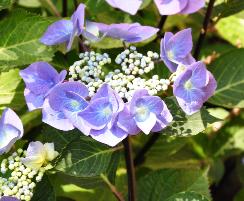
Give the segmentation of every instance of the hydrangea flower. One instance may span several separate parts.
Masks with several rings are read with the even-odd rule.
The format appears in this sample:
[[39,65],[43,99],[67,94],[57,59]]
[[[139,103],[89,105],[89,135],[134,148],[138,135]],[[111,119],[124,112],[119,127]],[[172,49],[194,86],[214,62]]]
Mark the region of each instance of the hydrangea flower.
[[143,2],[143,0],[122,0],[124,1],[118,0],[106,0],[106,2],[110,5],[115,8],[117,8],[126,12],[132,15],[135,15],[139,9]]
[[115,24],[111,24],[109,25],[101,23],[95,23],[94,21],[94,25],[98,27],[99,31],[100,32],[104,34],[105,36],[123,40],[124,41],[130,43],[135,43],[143,41],[155,35],[159,30],[160,29],[149,26],[143,26],[138,23],[129,24],[125,23]]
[[28,147],[27,150],[26,157],[21,159],[21,160],[25,166],[31,169],[35,169],[37,170],[41,168],[44,164],[49,162],[53,160],[57,157],[59,153],[54,149],[54,143],[48,143],[42,144],[41,142],[37,141],[35,142],[31,142]]
[[25,69],[20,71],[20,75],[23,79],[25,83],[26,87],[24,91],[24,93],[27,105],[30,111],[40,108],[42,108],[45,98],[56,85],[64,81],[66,75],[66,71],[64,70],[59,73],[49,64],[45,62],[35,62]]
[[17,140],[20,139],[23,135],[23,127],[22,123],[20,119],[14,111],[9,108],[8,108],[3,111],[0,121],[0,155],[8,152]]
[[193,45],[191,31],[191,29],[189,28],[181,31],[180,31],[174,35],[174,34],[170,32],[166,32],[163,39],[161,41],[161,45],[160,50],[161,58],[172,73],[176,71],[179,64],[182,64],[189,65],[195,62],[195,59],[192,57],[191,52]]
[[204,7],[205,3],[205,0],[154,0],[155,3],[161,15],[165,15],[184,14],[190,14],[195,12],[199,10]]
[[80,36],[84,28],[85,14],[85,6],[84,4],[80,4],[77,9],[73,14],[71,17],[71,20],[67,20],[63,19],[53,23],[48,28],[40,40],[43,44],[48,45],[53,45],[60,44],[65,42],[67,45],[67,50],[70,50],[75,36]]
[[197,62],[189,66],[186,66],[185,69],[181,74],[177,76],[173,86],[173,92],[176,97],[178,102],[180,106],[186,113],[186,114],[190,115],[200,110],[203,105],[204,102],[208,100],[208,98],[212,96],[215,90],[217,85],[215,80],[213,76],[206,68],[205,64],[202,62]]
[[123,110],[124,106],[124,102],[114,90],[107,84],[103,84],[92,98],[87,108],[80,112],[79,115],[86,123],[91,129],[90,134],[92,138],[103,143],[113,146],[123,140],[126,136],[126,132],[117,127],[115,123],[117,119],[118,114]]
[[161,130],[167,126],[173,119],[173,118],[165,103],[157,96],[150,96],[146,90],[142,89],[143,90],[137,90],[134,94],[130,102],[128,103],[123,112],[120,113],[118,121],[118,126],[130,134],[136,134],[140,132],[140,130],[146,134],[148,134],[152,131],[153,132],[157,132]]
[[88,91],[87,87],[83,84],[78,82],[72,81],[70,82],[65,82],[55,87],[46,99],[43,108],[43,122],[44,122],[58,129],[66,131],[71,130],[75,127],[81,130],[84,134],[88,135],[90,129],[84,124],[82,119],[80,118],[79,113],[89,105],[85,99],[88,95]]
[[[204,7],[205,1],[206,0],[154,0],[155,3],[161,15],[165,15],[184,14],[190,14],[195,12]],[[118,0],[106,0],[106,2],[112,6],[112,7],[117,8],[132,15],[135,15],[139,9],[143,2],[142,0],[122,0],[124,1]]]
[[20,201],[20,200],[14,197],[6,196],[2,196],[4,197],[0,198],[0,201]]

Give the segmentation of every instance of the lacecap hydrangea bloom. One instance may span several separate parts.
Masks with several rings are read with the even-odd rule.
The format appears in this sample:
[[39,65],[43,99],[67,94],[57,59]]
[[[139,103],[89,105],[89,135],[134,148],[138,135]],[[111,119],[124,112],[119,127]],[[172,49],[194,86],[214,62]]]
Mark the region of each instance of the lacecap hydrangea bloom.
[[16,141],[23,137],[23,127],[22,123],[20,119],[14,111],[9,108],[8,108],[3,111],[0,121],[0,155],[9,152],[9,151]]
[[[155,3],[161,15],[165,15],[184,14],[190,14],[195,12],[204,7],[205,3],[205,0],[154,0]],[[106,0],[107,3],[111,6],[115,8],[117,8],[132,15],[135,15],[141,6],[143,2],[143,0],[122,0],[124,1],[118,0]]]

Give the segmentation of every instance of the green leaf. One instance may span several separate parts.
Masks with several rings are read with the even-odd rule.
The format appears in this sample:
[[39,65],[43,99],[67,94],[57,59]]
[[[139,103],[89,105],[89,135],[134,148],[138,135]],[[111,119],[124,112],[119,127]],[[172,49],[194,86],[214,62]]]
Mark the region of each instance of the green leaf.
[[119,162],[121,146],[111,148],[100,143],[94,140],[89,137],[85,136],[79,131],[75,130],[68,132],[63,132],[53,128],[45,127],[42,133],[45,135],[45,141],[54,142],[55,146],[60,155],[56,164],[56,170],[68,176],[74,177],[78,177],[79,179],[83,179],[88,181],[90,179],[94,180],[95,179],[99,180],[101,174],[108,175],[111,181],[113,182],[115,177],[115,173]]
[[171,97],[172,98],[166,98],[165,101],[170,111],[174,118],[171,124],[162,131],[163,134],[173,136],[181,136],[181,137],[185,136],[189,136],[196,135],[205,130],[209,124],[216,122],[218,119],[210,115],[208,111],[207,110],[203,108],[198,112],[190,116],[185,114],[180,108],[177,103],[176,99]]
[[13,1],[14,0],[0,0],[0,10],[2,10],[8,8],[12,5]]
[[207,177],[206,172],[202,172],[198,170],[170,169],[164,169],[156,171],[150,173],[144,177],[139,181],[139,186],[137,196],[138,194],[138,201],[150,201],[154,200],[161,201],[168,201],[185,200],[192,201],[196,200],[205,201],[209,201],[211,200],[208,187],[208,181]]
[[211,64],[211,69],[210,69],[214,76],[217,81],[217,89],[214,96],[208,100],[209,102],[216,105],[229,108],[238,107],[244,108],[244,70],[243,66],[244,62],[244,49],[236,49],[238,50],[231,51],[219,57],[216,61]]
[[54,189],[49,180],[47,176],[45,174],[41,182],[36,185],[35,190],[32,198],[31,201],[56,201]]
[[227,0],[222,3],[215,6],[213,10],[213,15],[211,16],[221,18],[227,17],[234,14],[239,12],[243,10],[244,8],[244,1],[242,0]]
[[25,105],[24,94],[23,96],[24,86],[21,78],[19,75],[19,70],[17,69],[13,69],[15,70],[11,70],[8,72],[4,72],[0,74],[0,110],[6,107],[10,107],[13,109],[20,109]]
[[48,25],[52,22],[50,19],[44,18],[40,16],[28,13],[23,10],[16,10],[10,14],[7,18],[0,22],[0,27],[4,27],[4,29],[0,29],[0,36],[1,34],[0,43],[0,71],[1,71],[13,68],[13,67],[26,65],[32,63],[36,61],[49,61],[52,59],[54,51],[53,49],[42,44],[38,41],[46,29]]
[[219,35],[224,39],[229,42],[233,45],[237,46],[242,47],[244,46],[244,31],[243,22],[243,18],[240,18],[236,15],[234,15],[220,20],[215,27],[216,28]]

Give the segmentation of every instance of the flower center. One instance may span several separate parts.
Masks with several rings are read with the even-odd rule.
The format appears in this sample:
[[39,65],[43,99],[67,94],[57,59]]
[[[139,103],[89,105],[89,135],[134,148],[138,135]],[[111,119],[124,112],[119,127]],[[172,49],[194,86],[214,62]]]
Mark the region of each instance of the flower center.
[[80,105],[78,101],[77,100],[73,100],[72,99],[71,104],[73,108],[78,108]]
[[192,89],[192,84],[190,80],[186,81],[186,83],[184,85],[185,89],[189,90]]
[[173,51],[169,51],[168,50],[167,55],[169,59],[173,59],[174,58],[174,54]]
[[109,107],[105,107],[103,110],[103,114],[106,116],[110,116],[112,114],[112,110],[111,107],[107,106]]
[[137,120],[141,121],[145,121],[147,118],[150,112],[149,111],[147,107],[145,106],[139,106],[141,107],[137,107],[136,110],[136,116]]

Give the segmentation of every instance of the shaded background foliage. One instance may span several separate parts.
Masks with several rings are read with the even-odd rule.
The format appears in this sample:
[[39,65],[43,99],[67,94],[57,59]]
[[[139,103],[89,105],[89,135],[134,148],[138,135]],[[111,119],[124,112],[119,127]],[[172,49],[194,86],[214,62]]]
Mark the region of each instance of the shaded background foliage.
[[[244,147],[244,78],[244,0],[216,0],[206,38],[200,52],[200,59],[205,61],[218,82],[218,87],[215,94],[201,111],[191,116],[186,116],[179,108],[172,97],[166,99],[170,110],[175,118],[171,125],[160,134],[155,144],[137,164],[136,171],[138,201],[161,200],[172,201],[179,197],[183,200],[222,201],[244,201],[244,195],[244,166],[242,162]],[[16,146],[26,146],[25,141],[41,139],[46,142],[54,142],[60,155],[54,163],[56,169],[49,173],[37,187],[32,200],[69,200],[84,201],[101,200],[112,201],[116,200],[109,188],[113,184],[125,197],[127,192],[126,170],[123,158],[123,149],[121,145],[114,148],[110,148],[82,135],[78,131],[62,132],[41,124],[41,115],[39,111],[34,111],[28,114],[23,95],[24,85],[18,74],[19,70],[36,61],[45,61],[49,62],[58,69],[66,69],[78,59],[77,48],[66,54],[63,46],[47,47],[40,43],[39,39],[49,25],[63,14],[70,17],[78,3],[85,3],[87,7],[87,18],[103,23],[138,22],[144,25],[158,26],[161,17],[151,0],[145,0],[138,14],[133,16],[112,8],[103,0],[87,0],[67,1],[67,10],[62,10],[62,0],[0,0],[0,111],[7,106],[16,110],[21,117],[25,128],[25,138]],[[196,43],[206,10],[206,8],[194,14],[185,16],[179,15],[169,16],[162,31],[176,31],[188,27],[193,28],[193,38]],[[120,41],[107,38],[101,42],[92,44],[92,48],[99,52],[108,52],[113,59],[123,49],[123,45]],[[145,42],[137,44],[139,51],[144,52],[151,50],[159,52],[159,40],[151,39]],[[141,149],[150,136],[139,135],[132,138],[134,156]],[[161,62],[150,75],[157,74],[163,78],[168,78],[169,72]],[[114,66],[107,66],[108,70]]]

